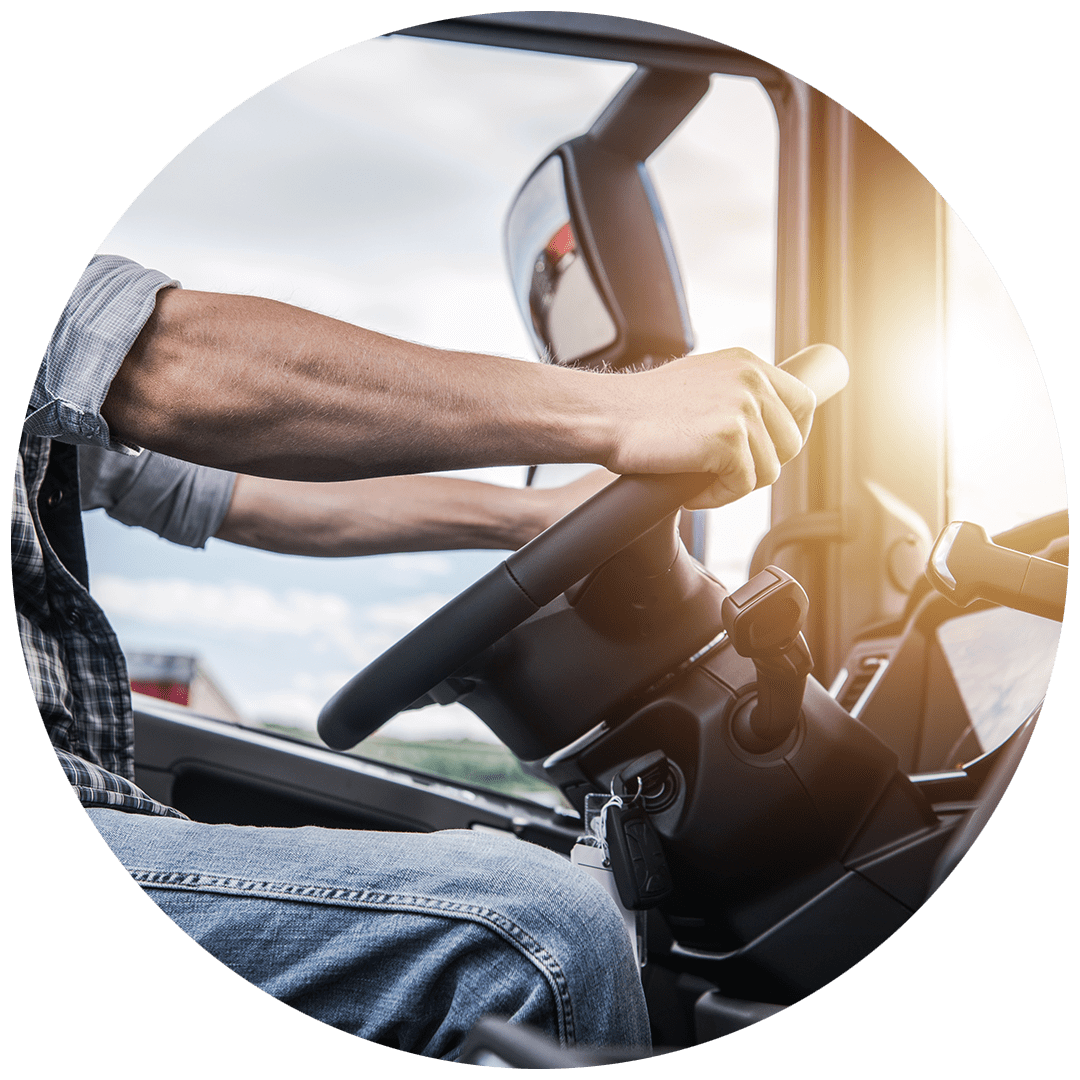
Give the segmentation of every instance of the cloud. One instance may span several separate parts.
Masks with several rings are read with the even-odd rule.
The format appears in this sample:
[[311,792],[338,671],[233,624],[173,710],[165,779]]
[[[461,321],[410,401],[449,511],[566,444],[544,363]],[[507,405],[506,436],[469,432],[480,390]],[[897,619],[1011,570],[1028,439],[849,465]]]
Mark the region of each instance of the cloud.
[[245,715],[257,723],[261,722],[291,724],[304,729],[314,730],[318,714],[325,700],[299,690],[291,689],[280,689],[249,696],[245,701]]
[[408,631],[439,609],[450,597],[444,594],[434,593],[425,593],[400,600],[367,605],[360,609],[361,617],[379,627],[393,628]]
[[95,580],[94,595],[111,618],[127,617],[151,624],[225,631],[236,633],[289,635],[311,639],[317,644],[334,646],[357,670],[369,662],[449,600],[449,594],[429,592],[384,602],[355,607],[339,594],[292,588],[277,593],[258,585],[235,581],[221,584],[203,583],[177,578],[133,579],[106,573]]
[[232,630],[301,634],[309,634],[330,626],[346,624],[350,614],[348,602],[336,594],[294,589],[278,594],[259,586],[237,581],[222,585],[195,582],[179,578],[131,579],[115,575],[103,575],[95,581],[94,593],[100,604],[111,613],[157,623],[211,626]]
[[[276,592],[258,585],[235,581],[222,584],[199,583],[177,578],[132,579],[110,573],[95,580],[94,595],[111,618],[125,617],[156,625],[219,630],[242,634],[294,635],[337,650],[344,662],[320,670],[300,669],[279,685],[240,695],[243,715],[258,720],[288,723],[313,730],[321,707],[345,682],[448,600],[446,594],[427,592],[393,601],[354,606],[338,594],[297,589]],[[444,707],[434,706],[401,714],[382,727],[381,734],[404,740],[469,739],[492,743],[499,741],[476,716],[459,703]]]
[[449,558],[436,552],[411,552],[409,553],[388,554],[376,557],[381,568],[415,577],[422,576],[439,577],[451,575],[454,568]]

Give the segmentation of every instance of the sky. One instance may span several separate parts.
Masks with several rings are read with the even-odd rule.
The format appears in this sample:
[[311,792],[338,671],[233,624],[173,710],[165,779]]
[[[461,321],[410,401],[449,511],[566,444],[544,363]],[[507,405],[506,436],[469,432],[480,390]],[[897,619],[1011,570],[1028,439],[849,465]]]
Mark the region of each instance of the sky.
[[[493,50],[399,37],[369,41],[330,56],[274,84],[225,116],[185,149],[133,203],[99,247],[162,270],[189,288],[264,295],[404,338],[444,347],[534,359],[506,274],[502,245],[504,216],[520,184],[549,149],[586,129],[631,71],[630,65]],[[312,726],[322,704],[353,673],[502,558],[499,552],[454,552],[322,561],[251,551],[211,539],[205,551],[181,550],[141,530],[120,526],[98,511],[84,517],[93,588],[127,650],[195,654],[244,717]],[[755,81],[716,77],[708,97],[650,162],[682,268],[699,351],[737,343],[771,357],[775,230],[776,127],[766,96]],[[767,528],[768,494],[761,492],[716,514],[710,565],[729,581],[740,581],[754,545]],[[382,730],[400,737],[495,737],[463,706],[450,706],[399,717]],[[579,475],[581,468],[544,466],[536,483],[552,485]],[[483,479],[520,486],[525,470],[479,470]]]

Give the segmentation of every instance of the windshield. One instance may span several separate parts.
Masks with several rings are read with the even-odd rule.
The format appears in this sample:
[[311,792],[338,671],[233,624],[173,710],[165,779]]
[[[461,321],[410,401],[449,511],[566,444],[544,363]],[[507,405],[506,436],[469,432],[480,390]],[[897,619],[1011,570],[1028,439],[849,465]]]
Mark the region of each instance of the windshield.
[[[389,334],[446,348],[532,359],[536,351],[507,282],[503,227],[522,179],[557,145],[589,126],[633,70],[632,65],[395,37],[375,39],[327,57],[257,94],[197,138],[139,197],[101,246],[176,276],[188,288],[274,297]],[[94,513],[84,516],[93,591],[131,657],[160,659],[133,666],[142,689],[154,690],[157,670],[175,660],[198,661],[187,698],[191,706],[310,739],[321,705],[354,673],[504,557],[504,551],[447,551],[322,561],[256,551],[211,540],[205,552],[179,548]],[[778,139],[775,113],[758,82],[714,75],[707,97],[648,161],[682,274],[699,351],[741,345],[770,360],[774,329]],[[986,275],[982,255],[955,230],[949,234],[948,287],[955,379],[950,415],[967,415],[978,437],[950,445],[950,511],[997,530],[1065,504],[1053,423],[1034,423],[1022,447],[1007,439],[1008,405],[1033,379],[1043,418],[1051,416],[1026,337],[1002,337],[993,319],[980,317]],[[557,794],[523,772],[485,726],[462,705],[403,713],[361,747],[360,753],[551,801]],[[526,252],[538,245],[550,262],[555,309],[568,274],[586,272],[566,227],[559,161],[550,159],[515,210],[515,288],[534,287]],[[705,562],[729,586],[741,583],[756,544],[768,527],[769,493],[764,489],[710,514]],[[540,466],[534,483],[548,487],[575,477],[580,466]],[[585,322],[568,355],[606,338],[600,319]],[[480,470],[489,482],[522,485],[526,468]],[[996,318],[1013,318],[1011,305],[993,277]],[[988,340],[1007,365],[987,380]],[[982,400],[996,392],[995,413]]]

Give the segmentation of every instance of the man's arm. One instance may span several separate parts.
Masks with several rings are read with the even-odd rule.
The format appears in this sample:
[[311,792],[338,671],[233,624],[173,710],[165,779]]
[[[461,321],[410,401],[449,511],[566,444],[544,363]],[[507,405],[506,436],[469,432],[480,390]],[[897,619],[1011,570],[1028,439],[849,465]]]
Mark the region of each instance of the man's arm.
[[340,557],[390,552],[479,548],[517,549],[615,478],[604,469],[595,469],[571,483],[552,488],[515,488],[450,477],[415,475],[333,483],[298,482],[246,476],[202,466],[148,451],[133,457],[85,443],[79,447],[80,498],[83,510],[101,509],[123,524],[142,527],[178,544],[202,548],[211,535],[243,545],[292,554]]
[[243,475],[237,476],[229,509],[215,535],[232,543],[290,554],[339,557],[406,551],[424,551],[475,548],[518,549],[611,480],[612,474],[598,469],[570,484],[550,489],[510,488],[458,478],[419,475],[386,477],[334,483],[288,481]]
[[685,358],[651,371],[614,376],[473,354],[445,352],[391,338],[291,306],[257,298],[169,289],[159,293],[155,309],[113,380],[101,412],[116,438],[187,460],[269,478],[325,481],[498,464],[589,461],[619,472],[709,472],[717,479],[694,506],[721,505],[776,479],[781,465],[799,451],[810,424],[815,399],[796,379],[740,350]]

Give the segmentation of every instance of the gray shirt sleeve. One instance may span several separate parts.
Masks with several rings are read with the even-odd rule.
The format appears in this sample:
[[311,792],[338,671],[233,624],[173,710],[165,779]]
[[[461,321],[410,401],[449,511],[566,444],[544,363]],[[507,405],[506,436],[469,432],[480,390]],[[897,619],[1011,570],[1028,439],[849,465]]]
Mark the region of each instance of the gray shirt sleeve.
[[103,507],[108,515],[127,525],[144,527],[175,543],[200,548],[217,532],[229,508],[236,474],[193,464],[148,451],[135,456],[112,452],[101,447],[83,444],[79,448],[80,497],[83,511]]
[[24,424],[26,433],[70,443],[99,445],[128,455],[139,450],[114,440],[100,411],[114,376],[155,307],[158,290],[178,285],[173,279],[118,256],[96,256],[86,268],[64,310],[41,363]]

